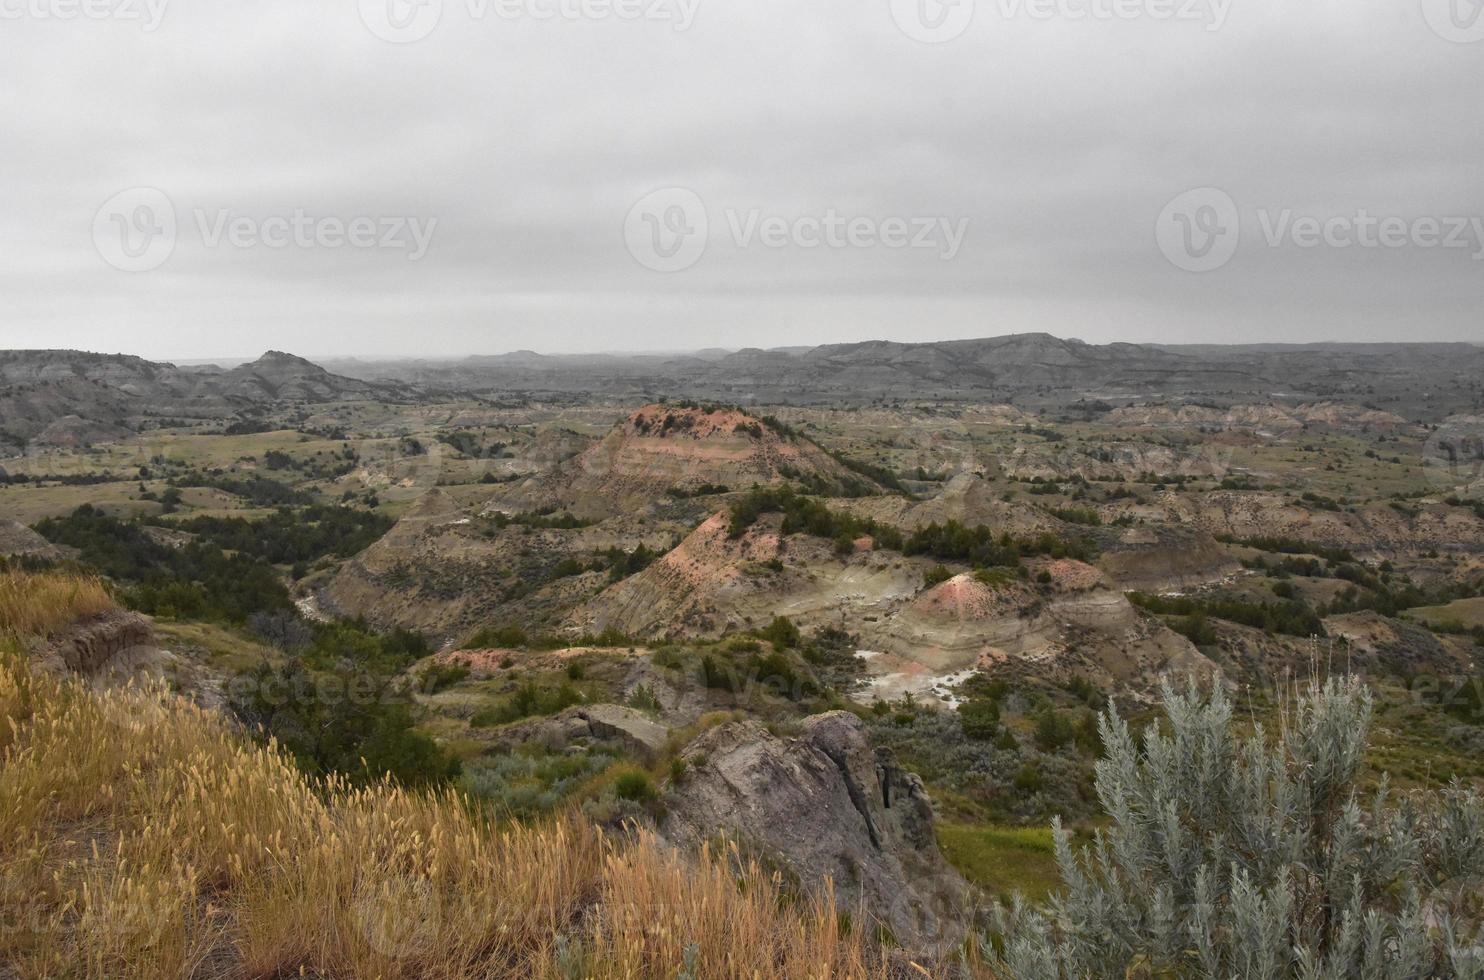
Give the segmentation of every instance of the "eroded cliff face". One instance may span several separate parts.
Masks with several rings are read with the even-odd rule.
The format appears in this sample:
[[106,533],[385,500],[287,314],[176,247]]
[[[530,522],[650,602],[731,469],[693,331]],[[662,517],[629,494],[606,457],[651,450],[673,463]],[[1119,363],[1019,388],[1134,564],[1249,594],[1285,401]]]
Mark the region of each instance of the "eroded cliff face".
[[76,675],[92,688],[103,689],[132,685],[159,685],[210,710],[225,710],[227,675],[201,655],[200,650],[170,649],[156,631],[153,619],[135,612],[119,609],[112,609],[77,620],[47,637],[32,637],[24,643],[34,667],[57,676]]
[[1156,592],[1187,589],[1216,583],[1242,572],[1242,565],[1211,534],[1198,528],[1178,525],[1141,525],[1136,527],[1104,529],[1096,536],[1102,552],[1096,564],[1116,589]]
[[683,633],[706,635],[724,628],[732,608],[769,588],[766,580],[744,573],[747,565],[779,558],[781,541],[775,520],[761,521],[736,540],[728,536],[729,516],[720,512],[704,522],[681,543],[643,571],[612,586],[574,615],[574,621],[594,631],[613,627],[630,634],[644,636]]
[[95,675],[122,660],[135,661],[145,652],[155,650],[155,635],[149,619],[137,613],[112,610],[76,622],[48,642],[40,657],[41,664],[54,669],[61,668],[85,675]]
[[687,777],[667,789],[665,834],[678,844],[693,845],[723,834],[778,861],[806,887],[820,891],[830,881],[839,909],[857,916],[864,915],[885,925],[906,949],[931,953],[946,951],[961,941],[967,930],[968,885],[942,858],[933,833],[933,808],[918,777],[899,768],[889,750],[872,750],[859,718],[838,710],[806,719],[799,737],[779,738],[755,721],[731,722],[704,733],[685,750]]

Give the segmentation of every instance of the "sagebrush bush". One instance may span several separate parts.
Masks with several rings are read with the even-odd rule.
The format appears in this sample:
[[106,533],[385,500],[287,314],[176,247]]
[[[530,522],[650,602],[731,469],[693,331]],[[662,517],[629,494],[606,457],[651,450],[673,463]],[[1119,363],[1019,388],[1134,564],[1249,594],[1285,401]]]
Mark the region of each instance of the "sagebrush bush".
[[1101,977],[1403,978],[1484,976],[1484,890],[1484,806],[1476,792],[1457,785],[1436,796],[1391,799],[1383,782],[1364,804],[1359,788],[1373,699],[1358,681],[1333,679],[1310,685],[1284,713],[1281,730],[1271,742],[1260,726],[1243,739],[1233,730],[1231,706],[1218,687],[1209,698],[1164,688],[1168,735],[1150,725],[1140,748],[1116,712],[1102,717],[1101,733],[1107,756],[1097,764],[1095,788],[1112,824],[1079,856],[1073,854],[1067,833],[1057,824],[1057,856],[1065,888],[1042,912],[1018,903],[1001,913],[1001,934],[985,947],[1003,975],[1025,979]]
[[606,752],[571,749],[561,752],[547,752],[533,746],[520,751],[487,754],[465,764],[459,784],[465,792],[497,813],[522,818],[528,818],[551,812],[572,798],[576,791],[599,776],[614,763],[614,756]]

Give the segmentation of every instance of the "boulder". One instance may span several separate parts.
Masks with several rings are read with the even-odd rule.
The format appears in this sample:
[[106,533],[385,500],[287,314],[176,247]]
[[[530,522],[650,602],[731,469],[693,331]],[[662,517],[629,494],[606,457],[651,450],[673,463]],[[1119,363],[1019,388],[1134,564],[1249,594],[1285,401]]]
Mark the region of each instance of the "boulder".
[[619,742],[632,752],[651,760],[664,750],[669,736],[668,729],[637,710],[615,704],[598,704],[569,709],[578,721],[585,724],[588,732],[595,739]]
[[54,545],[35,531],[15,520],[0,520],[0,557],[26,557],[54,561],[74,557],[77,553],[75,548]]
[[665,834],[678,845],[695,845],[721,833],[780,862],[807,887],[817,889],[829,878],[840,910],[883,924],[905,949],[938,955],[957,945],[967,932],[968,884],[945,862],[935,842],[932,805],[918,777],[899,768],[889,750],[871,748],[860,720],[848,712],[836,711],[805,719],[799,737],[779,738],[753,720],[726,723],[699,736],[682,754],[689,764],[685,778],[667,787]]
[[667,745],[669,730],[640,711],[620,705],[610,704],[595,704],[570,707],[552,716],[512,725],[500,733],[499,741],[510,745],[534,741],[558,749],[575,741],[593,741],[617,743],[626,751],[649,763],[658,757]]

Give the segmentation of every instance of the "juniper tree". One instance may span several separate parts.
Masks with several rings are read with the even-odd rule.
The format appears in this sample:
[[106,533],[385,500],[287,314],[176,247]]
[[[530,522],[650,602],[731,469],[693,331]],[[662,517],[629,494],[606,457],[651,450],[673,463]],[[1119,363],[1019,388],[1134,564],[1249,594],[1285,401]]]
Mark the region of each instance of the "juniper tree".
[[1020,902],[999,911],[998,935],[983,948],[1001,975],[1031,980],[1092,977],[1405,978],[1440,976],[1484,978],[1481,877],[1484,873],[1484,807],[1477,793],[1456,783],[1439,794],[1392,797],[1384,783],[1364,794],[1359,783],[1373,706],[1370,692],[1354,679],[1311,684],[1284,713],[1280,731],[1271,740],[1259,725],[1245,738],[1233,731],[1231,706],[1218,686],[1210,696],[1164,688],[1167,732],[1150,725],[1139,744],[1114,710],[1099,719],[1106,755],[1096,766],[1096,790],[1112,824],[1076,855],[1066,831],[1056,822],[1056,854],[1065,889],[1040,910]]

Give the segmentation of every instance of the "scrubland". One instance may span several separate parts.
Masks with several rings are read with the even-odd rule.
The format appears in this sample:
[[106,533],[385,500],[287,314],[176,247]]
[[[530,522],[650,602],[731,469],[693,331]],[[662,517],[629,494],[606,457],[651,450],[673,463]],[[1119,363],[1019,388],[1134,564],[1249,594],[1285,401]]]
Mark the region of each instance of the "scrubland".
[[7,869],[0,879],[0,962],[24,977],[142,978],[315,976],[330,977],[867,977],[885,975],[880,954],[829,898],[786,898],[782,880],[723,845],[692,860],[680,858],[646,832],[609,834],[571,814],[532,825],[496,824],[454,792],[412,792],[384,782],[354,789],[339,777],[308,779],[273,743],[257,745],[220,716],[148,684],[98,691],[79,678],[54,676],[32,668],[21,649],[74,617],[108,607],[107,594],[95,580],[8,572],[0,582],[0,713],[0,863]]

